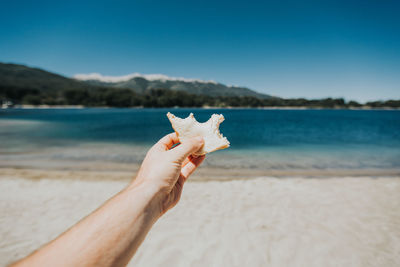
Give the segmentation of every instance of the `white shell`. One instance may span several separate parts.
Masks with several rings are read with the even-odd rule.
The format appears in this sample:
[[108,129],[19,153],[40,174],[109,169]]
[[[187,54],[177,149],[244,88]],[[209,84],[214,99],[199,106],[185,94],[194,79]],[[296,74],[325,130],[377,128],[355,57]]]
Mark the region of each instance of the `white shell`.
[[190,139],[194,137],[200,136],[204,138],[204,145],[201,150],[195,153],[195,155],[203,155],[221,149],[228,148],[230,144],[226,137],[224,137],[219,131],[219,126],[224,120],[224,115],[213,114],[208,121],[203,123],[199,123],[194,117],[192,112],[187,118],[183,119],[175,116],[168,111],[167,116],[170,121],[173,128],[177,134],[180,142],[185,142],[185,140]]

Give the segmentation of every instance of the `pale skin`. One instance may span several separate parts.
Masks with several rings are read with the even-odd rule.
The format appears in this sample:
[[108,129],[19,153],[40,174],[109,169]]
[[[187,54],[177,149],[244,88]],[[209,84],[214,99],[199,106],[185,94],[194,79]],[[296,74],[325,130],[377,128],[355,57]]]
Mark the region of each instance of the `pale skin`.
[[148,152],[135,179],[125,188],[92,213],[71,228],[49,243],[25,258],[13,264],[14,267],[27,266],[124,266],[128,264],[154,223],[168,210],[175,206],[180,198],[184,184],[188,178],[204,160],[204,156],[198,157],[190,156],[204,145],[204,140],[199,137],[192,139],[173,148],[172,147],[179,142],[177,135],[173,133],[161,138]]

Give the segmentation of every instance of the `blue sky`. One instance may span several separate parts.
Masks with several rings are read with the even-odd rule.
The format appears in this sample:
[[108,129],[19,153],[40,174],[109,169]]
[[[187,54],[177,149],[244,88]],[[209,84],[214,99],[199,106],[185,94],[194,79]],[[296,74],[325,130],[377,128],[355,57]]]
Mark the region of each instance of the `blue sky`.
[[343,97],[360,101],[394,98],[400,99],[400,1],[206,1],[44,1],[0,1],[0,61],[28,64],[68,76],[80,73],[98,72],[104,75],[123,75],[135,72],[146,74],[161,73],[169,76],[213,80],[231,85],[247,86],[258,91],[284,97]]

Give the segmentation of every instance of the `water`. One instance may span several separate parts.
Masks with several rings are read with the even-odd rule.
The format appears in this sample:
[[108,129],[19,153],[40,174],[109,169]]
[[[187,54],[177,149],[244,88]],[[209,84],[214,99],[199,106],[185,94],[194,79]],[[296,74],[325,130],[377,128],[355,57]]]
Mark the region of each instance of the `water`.
[[227,120],[221,124],[221,131],[231,143],[231,148],[210,154],[207,159],[205,165],[211,168],[293,171],[298,170],[330,171],[335,170],[356,170],[375,171],[400,170],[400,111],[388,110],[271,110],[249,109],[11,109],[0,111],[0,166],[37,166],[45,167],[57,163],[57,167],[73,166],[72,162],[85,162],[133,164],[140,163],[147,149],[161,137],[173,131],[165,114],[169,111],[178,116],[185,117],[192,111],[200,122],[207,120],[214,113],[222,113]]

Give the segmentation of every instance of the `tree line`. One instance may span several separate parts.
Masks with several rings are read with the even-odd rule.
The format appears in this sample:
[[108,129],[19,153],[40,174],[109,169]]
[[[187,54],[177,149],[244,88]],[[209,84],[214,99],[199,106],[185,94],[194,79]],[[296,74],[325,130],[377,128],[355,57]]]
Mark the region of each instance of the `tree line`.
[[363,107],[380,108],[400,108],[400,100],[377,101],[361,104],[355,101],[346,101],[342,98],[336,98],[314,99],[310,100],[302,98],[291,99],[275,98],[268,98],[264,99],[248,96],[226,96],[214,97],[203,95],[196,95],[185,92],[165,89],[153,89],[141,94],[136,93],[130,89],[101,87],[79,88],[60,90],[55,91],[47,90],[27,89],[16,87],[4,86],[0,86],[0,101],[10,100],[16,104],[43,105],[82,105],[88,107],[169,107],[255,107],[297,107],[320,108],[359,108]]

